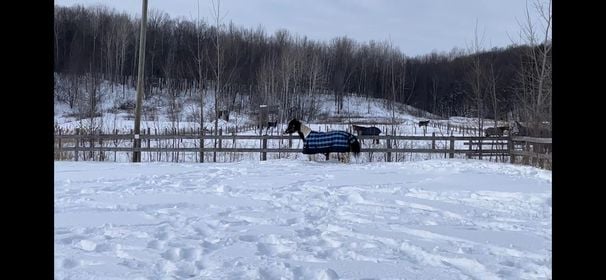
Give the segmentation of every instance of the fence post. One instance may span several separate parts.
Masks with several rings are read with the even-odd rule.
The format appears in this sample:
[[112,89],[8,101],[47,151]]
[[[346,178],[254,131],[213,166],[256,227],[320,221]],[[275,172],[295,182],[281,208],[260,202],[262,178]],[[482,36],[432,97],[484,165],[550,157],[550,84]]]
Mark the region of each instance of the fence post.
[[[436,147],[435,142],[435,132],[432,132],[432,140],[431,147],[432,151],[435,151]],[[431,159],[433,154],[434,153],[430,153],[429,158]],[[436,156],[436,158],[439,158],[439,156]]]
[[219,128],[218,134],[219,136],[219,140],[218,138],[219,143],[218,146],[220,151],[222,148],[222,137],[221,139],[222,133],[222,128]]
[[266,151],[265,151],[267,148],[267,135],[263,135],[262,138],[262,150],[263,148],[261,155],[261,159],[262,161],[266,161],[267,157],[266,156]]
[[[524,155],[523,158],[523,164],[528,165],[529,165],[529,159],[528,155]],[[529,152],[530,151],[530,147],[528,142],[526,141],[524,145],[524,150],[525,152]]]
[[[162,161],[162,152],[158,149],[158,151],[156,153],[156,160],[158,161]],[[157,138],[153,140],[157,141],[156,142],[156,147],[159,148],[163,147],[162,146],[162,144],[160,144],[160,140],[161,139]],[[156,128],[154,128],[154,135],[158,136],[158,129]],[[160,130],[160,133],[162,133],[162,130]]]
[[[151,146],[151,138],[148,138],[147,141],[147,145],[149,149]],[[149,128],[147,128],[147,135],[150,136],[151,134],[151,129]]]
[[392,156],[391,149],[391,140],[390,138],[386,138],[386,143],[388,151],[387,154],[387,160],[388,162],[392,162],[392,159],[391,154]]
[[479,157],[480,161],[483,157],[482,154],[483,138],[480,137],[478,140],[479,141],[478,143]]
[[[118,130],[116,129],[114,129],[114,139],[113,141],[114,147],[118,147],[117,146],[118,141],[116,135],[118,134]],[[114,162],[116,162],[117,158],[117,151],[114,150]]]
[[533,143],[532,145],[531,158],[531,162],[532,166],[539,166],[539,160],[537,155],[539,152],[540,151],[537,146],[540,145],[537,143]]
[[103,149],[103,140],[100,134],[99,137],[99,146],[100,144],[99,159],[101,161],[105,161],[105,155]]
[[544,145],[542,142],[541,144],[537,144],[538,148],[538,153],[536,154],[540,168],[544,168],[544,159],[540,157],[538,157],[544,153]]
[[468,144],[469,144],[467,158],[470,159],[472,158],[473,149],[472,145],[473,147],[473,140],[469,140]]
[[449,158],[454,158],[454,147],[455,139],[453,135],[451,135],[450,138],[450,151]]
[[[59,141],[58,145],[59,145],[58,149],[59,151],[58,159],[61,160],[62,160],[62,139],[60,138],[57,140]],[[62,134],[62,130],[60,128],[59,130],[59,136],[63,135]]]
[[200,136],[200,152],[199,150],[200,158],[200,163],[203,163],[204,161],[204,128],[200,128],[199,133],[198,133]]
[[237,132],[238,128],[237,125],[233,131],[232,129],[232,134],[233,138],[232,143],[232,147],[235,148],[236,146],[236,138],[235,136]]
[[88,133],[88,139],[89,145],[88,150],[89,160],[94,161],[95,161],[94,154],[94,149],[93,151],[94,143],[94,133],[95,133],[91,128]]
[[514,150],[514,145],[512,140],[512,136],[510,134],[508,137],[508,151],[510,159],[510,163],[513,164],[515,163],[515,155],[513,154]]
[[80,133],[80,129],[78,128],[76,128],[75,131],[76,138],[75,139],[75,161],[78,161],[79,153],[78,155],[79,147],[79,143],[80,139],[77,137]]

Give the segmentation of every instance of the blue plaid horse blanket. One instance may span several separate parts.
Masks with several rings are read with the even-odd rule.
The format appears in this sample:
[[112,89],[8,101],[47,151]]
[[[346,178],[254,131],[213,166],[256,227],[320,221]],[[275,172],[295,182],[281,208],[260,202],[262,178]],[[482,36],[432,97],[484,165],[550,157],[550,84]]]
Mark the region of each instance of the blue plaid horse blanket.
[[332,152],[350,152],[350,145],[356,141],[356,137],[348,132],[342,131],[321,132],[311,131],[304,141],[303,154],[329,153]]

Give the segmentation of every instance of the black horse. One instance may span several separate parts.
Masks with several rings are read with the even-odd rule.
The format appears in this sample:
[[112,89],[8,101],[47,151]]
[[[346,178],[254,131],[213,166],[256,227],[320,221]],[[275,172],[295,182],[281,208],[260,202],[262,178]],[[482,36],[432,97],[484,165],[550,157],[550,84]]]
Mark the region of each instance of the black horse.
[[503,136],[505,132],[505,131],[509,131],[509,127],[507,126],[501,126],[497,127],[489,127],[485,129],[485,135],[486,137],[495,136]]
[[357,139],[357,137],[350,133],[343,131],[317,132],[306,126],[296,119],[294,119],[289,122],[288,128],[283,132],[289,134],[297,132],[304,143],[303,154],[316,154],[320,153],[324,154],[327,161],[329,158],[329,154],[333,152],[340,153],[353,152],[354,156],[358,157],[361,150],[361,146]]
[[[355,125],[352,124],[352,127],[354,131],[355,131],[357,135],[366,135],[375,136],[380,134],[381,132],[382,131],[378,128],[373,126],[371,127],[367,127]],[[379,143],[379,139],[373,139],[373,143]]]
[[419,121],[418,123],[418,127],[427,127],[429,123],[429,120],[424,120],[426,121]]
[[268,121],[267,126],[268,124],[268,128],[273,127],[277,127],[277,121],[272,121],[274,122]]

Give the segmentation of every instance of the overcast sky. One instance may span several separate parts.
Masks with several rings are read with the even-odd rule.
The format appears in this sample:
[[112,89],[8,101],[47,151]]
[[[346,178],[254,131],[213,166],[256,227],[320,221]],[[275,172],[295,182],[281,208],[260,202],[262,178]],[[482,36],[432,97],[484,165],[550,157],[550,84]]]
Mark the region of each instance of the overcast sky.
[[[389,40],[405,54],[411,56],[427,54],[433,51],[447,52],[454,48],[467,49],[472,43],[475,25],[477,20],[479,34],[484,36],[483,48],[503,47],[519,41],[519,22],[523,22],[525,17],[526,0],[221,0],[221,14],[225,15],[224,22],[232,21],[238,26],[255,28],[261,24],[269,35],[278,29],[286,29],[293,33],[316,40],[327,41],[338,36],[346,36],[360,42]],[[212,23],[212,8],[210,0],[148,0],[148,8],[165,12],[172,18],[179,17],[196,21],[198,1],[200,6],[200,17]],[[70,6],[80,4],[85,6],[101,4],[140,17],[142,0],[55,0],[55,4],[61,6]],[[533,6],[528,4],[534,18]]]

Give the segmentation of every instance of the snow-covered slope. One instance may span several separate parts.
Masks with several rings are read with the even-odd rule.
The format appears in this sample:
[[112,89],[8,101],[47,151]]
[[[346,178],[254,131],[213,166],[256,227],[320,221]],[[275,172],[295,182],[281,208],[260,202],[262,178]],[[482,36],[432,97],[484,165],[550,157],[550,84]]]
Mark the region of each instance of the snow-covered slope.
[[473,160],[435,160],[401,163],[337,163],[286,159],[263,162],[251,161],[226,164],[55,162],[55,279],[414,279],[550,279],[552,248],[551,172],[528,167]]
[[[319,109],[318,119],[302,121],[313,123],[342,123],[346,124],[353,123],[372,125],[382,125],[392,122],[392,102],[387,100],[350,95],[344,96],[343,110],[337,113],[333,95],[327,95],[318,94],[313,97],[316,105]],[[144,101],[144,109],[141,126],[142,129],[161,130],[166,128],[195,129],[199,128],[199,101],[190,93],[180,93],[177,99],[181,113],[176,116],[170,117],[170,102],[165,98],[161,98],[157,94]],[[134,127],[133,113],[119,108],[125,104],[134,104],[136,92],[134,88],[124,87],[104,81],[99,86],[99,110],[103,115],[94,119],[92,127],[100,128],[106,133],[116,131],[127,132]],[[470,126],[477,126],[477,120],[469,118],[455,117],[438,121],[439,117],[405,104],[395,103],[395,111],[393,115],[397,124],[412,127],[416,126],[419,120],[431,119],[436,122]],[[57,126],[65,129],[84,128],[91,127],[89,118],[79,119],[73,116],[78,113],[77,105],[70,109],[66,102],[55,99],[55,122]],[[241,127],[254,123],[255,116],[248,112],[230,112],[230,121],[226,122],[221,119],[219,125],[224,131],[235,126]],[[206,117],[204,127],[210,129],[214,127],[212,115],[214,101],[212,92],[207,92],[205,100],[205,107]],[[66,82],[57,74],[56,83],[60,85]],[[84,104],[88,104],[88,100],[83,100]],[[492,120],[487,122],[492,126]]]

